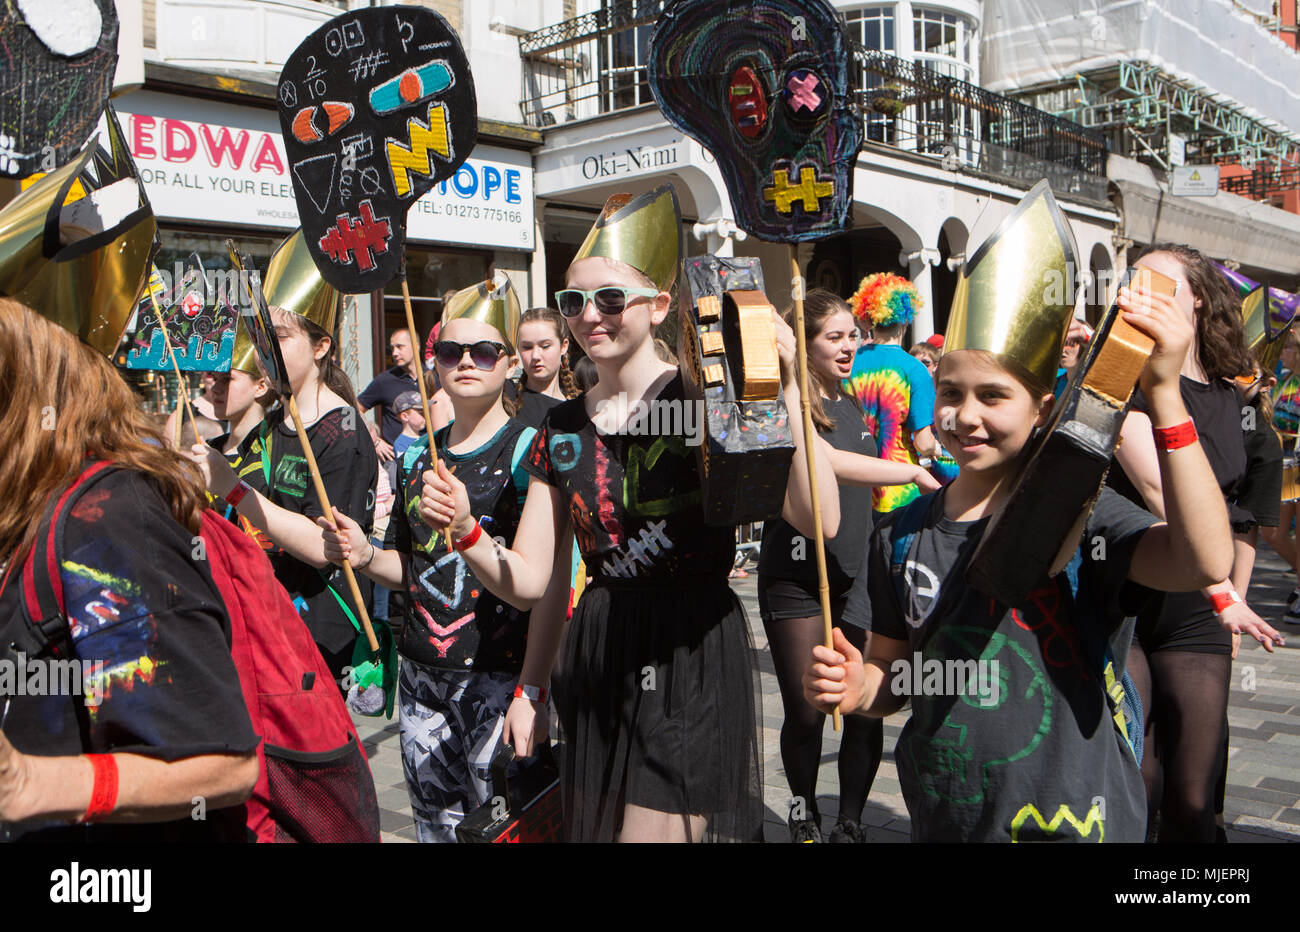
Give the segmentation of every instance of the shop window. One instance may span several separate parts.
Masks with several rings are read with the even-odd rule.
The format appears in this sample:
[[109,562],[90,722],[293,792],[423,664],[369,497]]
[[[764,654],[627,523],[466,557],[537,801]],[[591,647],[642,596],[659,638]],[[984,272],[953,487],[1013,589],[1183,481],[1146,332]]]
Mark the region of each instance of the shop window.
[[[441,318],[444,298],[450,293],[488,278],[491,256],[486,253],[439,250],[425,250],[408,248],[406,252],[407,279],[418,336],[417,341],[422,347],[433,327]],[[375,332],[375,371],[380,372],[392,365],[388,355],[388,339],[394,331],[407,327],[400,279],[395,279],[385,289],[382,325],[382,332]]]

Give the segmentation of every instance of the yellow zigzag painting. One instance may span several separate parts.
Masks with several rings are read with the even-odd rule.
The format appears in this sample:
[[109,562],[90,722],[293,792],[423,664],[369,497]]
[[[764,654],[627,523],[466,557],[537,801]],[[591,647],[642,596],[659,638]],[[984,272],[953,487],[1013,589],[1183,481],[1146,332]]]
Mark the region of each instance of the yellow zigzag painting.
[[1099,806],[1095,802],[1082,822],[1074,815],[1068,805],[1062,803],[1049,823],[1045,820],[1035,805],[1027,804],[1018,811],[1011,822],[1011,843],[1019,842],[1019,831],[1031,818],[1044,833],[1055,834],[1063,822],[1068,822],[1082,838],[1090,837],[1094,823],[1098,830],[1096,842],[1100,843],[1104,841],[1104,819]]
[[406,197],[412,191],[408,172],[413,171],[419,174],[432,175],[433,171],[428,153],[433,152],[445,159],[451,159],[451,152],[446,109],[442,103],[429,105],[427,125],[415,117],[408,119],[407,124],[411,145],[409,149],[391,138],[386,141],[387,153],[394,181],[395,192],[398,197]]

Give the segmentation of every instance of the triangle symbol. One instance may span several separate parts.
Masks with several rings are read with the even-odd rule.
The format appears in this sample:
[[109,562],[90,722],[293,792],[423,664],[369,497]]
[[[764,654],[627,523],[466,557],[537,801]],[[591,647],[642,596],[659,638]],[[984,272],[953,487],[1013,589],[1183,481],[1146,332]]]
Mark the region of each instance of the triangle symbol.
[[[466,574],[467,565],[457,552],[452,552],[439,559],[435,564],[424,571],[418,578],[426,592],[447,606],[452,607],[459,605],[463,593]],[[455,562],[455,573],[452,594],[446,594],[433,585],[427,578],[447,564]]]
[[318,212],[323,214],[328,206],[332,192],[337,153],[329,153],[304,160],[293,165],[293,171],[298,183],[298,189],[306,193]]
[[1201,181],[1199,171],[1193,171],[1190,177],[1189,181]]

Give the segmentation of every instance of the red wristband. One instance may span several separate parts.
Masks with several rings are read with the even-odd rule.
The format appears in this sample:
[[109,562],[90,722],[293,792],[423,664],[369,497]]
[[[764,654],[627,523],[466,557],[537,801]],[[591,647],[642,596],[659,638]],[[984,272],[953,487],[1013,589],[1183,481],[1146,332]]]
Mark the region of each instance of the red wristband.
[[1232,605],[1243,601],[1240,595],[1234,590],[1230,590],[1225,592],[1211,593],[1210,600],[1213,609],[1216,615],[1220,615],[1228,608]]
[[513,694],[513,698],[524,698],[530,701],[545,703],[549,695],[548,690],[542,687],[527,686],[519,683],[515,688]]
[[80,821],[84,823],[99,820],[112,813],[116,805],[119,784],[118,769],[114,756],[110,754],[91,754],[86,756],[92,764],[94,772],[94,779],[91,799],[87,808]]
[[472,530],[464,536],[455,540],[452,545],[453,551],[461,551],[466,550],[473,546],[478,540],[482,533],[482,526],[476,522]]
[[1194,423],[1190,418],[1183,423],[1169,428],[1153,428],[1154,435],[1158,445],[1168,452],[1190,445],[1198,441],[1198,434]]
[[238,484],[226,495],[225,500],[231,507],[237,507],[244,497],[251,491],[251,487],[245,481],[240,480]]

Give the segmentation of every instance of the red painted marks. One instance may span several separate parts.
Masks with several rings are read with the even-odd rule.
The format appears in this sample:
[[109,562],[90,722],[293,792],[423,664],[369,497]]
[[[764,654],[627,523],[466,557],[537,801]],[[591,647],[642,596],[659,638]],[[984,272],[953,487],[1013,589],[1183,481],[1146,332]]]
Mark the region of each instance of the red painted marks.
[[329,120],[328,132],[331,136],[351,121],[355,111],[354,105],[344,102],[335,102],[325,101],[322,106]]
[[728,85],[727,94],[733,123],[741,134],[749,138],[756,138],[763,130],[767,121],[768,107],[759,78],[750,66],[742,66],[734,72]]
[[398,93],[402,100],[408,103],[418,100],[423,94],[423,83],[415,70],[411,69],[403,73],[399,78]]
[[320,141],[323,137],[319,131],[314,127],[313,120],[317,109],[313,106],[303,108],[295,115],[292,125],[293,134],[299,141],[306,144]]

